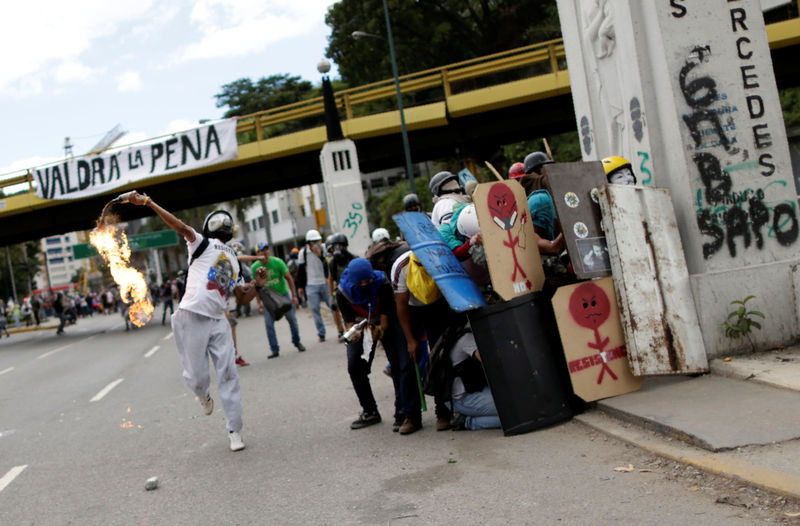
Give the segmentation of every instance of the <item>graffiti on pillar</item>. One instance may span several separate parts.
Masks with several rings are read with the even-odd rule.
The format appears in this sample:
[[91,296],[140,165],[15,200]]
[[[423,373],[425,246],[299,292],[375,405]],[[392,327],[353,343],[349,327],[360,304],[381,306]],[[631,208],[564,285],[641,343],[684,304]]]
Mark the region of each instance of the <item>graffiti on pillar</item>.
[[[725,248],[731,257],[735,257],[743,250],[764,248],[766,239],[774,239],[780,246],[791,246],[798,240],[799,228],[795,201],[767,200],[765,191],[773,183],[787,184],[783,181],[773,181],[760,188],[734,189],[738,170],[756,171],[764,178],[772,177],[776,169],[769,149],[773,142],[771,133],[765,119],[765,104],[758,92],[759,77],[748,37],[747,15],[744,8],[737,7],[730,9],[731,25],[734,33],[738,33],[735,50],[740,61],[741,82],[745,93],[746,107],[740,108],[729,100],[727,94],[719,90],[715,79],[703,69],[715,58],[709,45],[694,45],[676,79],[690,111],[682,116],[691,138],[692,159],[699,175],[700,187],[697,193],[696,219],[699,230],[706,238],[703,243],[703,256],[707,260]],[[755,153],[746,149],[749,143],[754,147]]]
[[630,115],[632,123],[632,129],[634,137],[638,143],[641,143],[644,136],[644,125],[640,102],[637,97],[633,97],[630,102]]
[[580,120],[580,135],[581,133],[583,147],[586,155],[590,155],[592,150],[592,143],[591,130],[588,118],[586,115],[583,115]]
[[363,213],[363,204],[359,202],[352,202],[348,214],[343,223],[343,229],[349,230],[353,230],[347,233],[350,239],[354,238],[359,226],[363,223],[364,218]]
[[639,167],[640,177],[640,181],[642,185],[648,185],[652,183],[653,176],[648,166],[648,162],[650,158],[649,152],[638,151],[637,154],[641,159],[641,162]]
[[625,75],[617,49],[617,39],[612,0],[582,0],[583,36],[592,52],[593,62],[588,66],[591,70],[590,85],[597,95],[600,105],[597,112],[593,114],[594,128],[604,130],[609,140],[607,144],[608,150],[616,155],[627,150],[625,142],[624,125],[625,104],[622,95],[621,82]]

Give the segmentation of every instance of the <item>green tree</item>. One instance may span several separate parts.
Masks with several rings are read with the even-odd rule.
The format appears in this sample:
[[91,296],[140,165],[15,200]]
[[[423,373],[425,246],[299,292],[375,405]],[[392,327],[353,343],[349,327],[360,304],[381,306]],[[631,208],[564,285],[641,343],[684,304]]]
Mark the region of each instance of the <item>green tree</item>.
[[[561,33],[555,3],[548,0],[472,0],[453,2],[442,0],[419,0],[412,2],[401,0],[387,0],[400,75],[422,70],[559,37]],[[385,38],[387,34],[382,0],[342,0],[331,7],[326,16],[326,23],[331,29],[326,56],[337,64],[341,78],[352,85],[360,85],[392,77],[391,66],[387,43],[374,38],[353,39],[351,35],[354,31],[362,31]]]
[[[403,199],[409,192],[410,186],[407,179],[396,184],[387,192],[379,196],[371,194],[367,197],[366,205],[370,224],[373,228],[382,227],[388,229],[393,238],[401,233],[391,217],[404,211],[402,204]],[[428,186],[428,179],[418,176],[415,180],[416,192],[420,199],[423,210],[432,211],[432,203]]]
[[[28,241],[23,243],[9,246],[0,250],[0,287],[0,297],[5,299],[13,296],[13,288],[11,282],[11,274],[9,270],[8,256],[10,255],[11,269],[18,298],[21,299],[29,294],[33,287],[34,278],[41,268],[40,256],[41,250],[39,241]],[[38,288],[43,288],[45,284],[37,283]]]
[[781,106],[782,107],[785,124],[788,127],[800,124],[800,88],[796,87],[781,90],[779,94]]
[[[582,157],[581,152],[581,148],[577,132],[566,132],[566,133],[544,138],[539,138],[504,146],[503,150],[506,171],[500,173],[507,178],[507,172],[511,165],[516,162],[522,162],[527,154],[536,151],[547,152],[543,139],[547,139],[554,160],[558,162],[569,162],[580,161]],[[500,171],[499,167],[496,168]]]
[[229,107],[223,116],[230,117],[247,115],[275,107],[286,105],[315,96],[316,92],[310,82],[288,74],[275,74],[268,77],[264,77],[254,83],[251,79],[242,78],[222,86],[222,91],[215,95],[217,107]]

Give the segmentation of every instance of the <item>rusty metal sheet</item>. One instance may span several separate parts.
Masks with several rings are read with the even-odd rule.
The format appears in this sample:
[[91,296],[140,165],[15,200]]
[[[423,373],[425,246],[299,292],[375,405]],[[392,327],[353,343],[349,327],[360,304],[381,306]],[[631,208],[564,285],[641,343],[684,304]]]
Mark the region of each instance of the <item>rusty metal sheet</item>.
[[601,214],[597,199],[597,188],[606,183],[605,173],[599,161],[589,162],[557,163],[545,165],[544,169],[551,194],[565,239],[566,246],[575,274],[581,279],[587,279],[610,276],[611,270],[606,240],[601,225]]
[[696,373],[708,371],[708,364],[670,194],[666,189],[605,184],[599,190],[599,199],[623,326],[625,332],[632,371],[636,376],[647,375]]

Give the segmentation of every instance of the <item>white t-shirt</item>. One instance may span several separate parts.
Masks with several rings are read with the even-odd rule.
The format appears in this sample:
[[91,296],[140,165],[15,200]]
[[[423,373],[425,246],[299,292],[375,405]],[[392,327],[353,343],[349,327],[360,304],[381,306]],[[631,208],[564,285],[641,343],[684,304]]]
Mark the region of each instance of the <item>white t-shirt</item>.
[[[453,366],[454,367],[473,355],[477,349],[477,345],[472,332],[467,332],[460,337],[453,346],[450,352],[450,359]],[[454,377],[452,385],[452,399],[461,399],[467,394],[463,383],[460,377]]]
[[410,263],[409,259],[412,252],[407,251],[397,258],[393,264],[390,275],[390,280],[394,294],[409,292],[409,305],[414,306],[424,306],[425,304],[415,297],[408,288],[407,284],[408,266]]
[[313,252],[308,245],[298,254],[298,263],[306,265],[306,285],[321,285],[326,283],[322,260]]
[[[239,274],[240,267],[234,250],[219,240],[210,238],[209,243],[204,251],[189,267],[185,293],[180,303],[179,308],[213,318],[224,318],[227,307],[228,299],[232,294],[235,287],[245,285],[244,281]],[[204,237],[195,231],[195,241],[187,244],[189,259]]]

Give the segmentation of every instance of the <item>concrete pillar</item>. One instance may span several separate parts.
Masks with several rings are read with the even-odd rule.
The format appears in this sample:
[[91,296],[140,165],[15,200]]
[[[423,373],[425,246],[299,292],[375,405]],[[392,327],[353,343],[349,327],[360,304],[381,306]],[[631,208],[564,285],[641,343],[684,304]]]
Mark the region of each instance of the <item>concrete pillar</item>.
[[348,239],[350,252],[358,256],[364,255],[371,241],[360,171],[355,143],[348,139],[325,143],[320,155],[327,210],[331,230],[345,235]]
[[640,182],[668,188],[671,192],[708,357],[747,347],[749,342],[728,340],[721,329],[734,300],[756,295],[748,305],[767,314],[763,329],[751,335],[757,347],[765,348],[792,342],[798,337],[798,310],[793,288],[792,265],[797,265],[799,252],[796,189],[763,18],[758,0],[557,0],[566,49],[575,110],[584,160],[596,160],[612,154],[628,157]]

